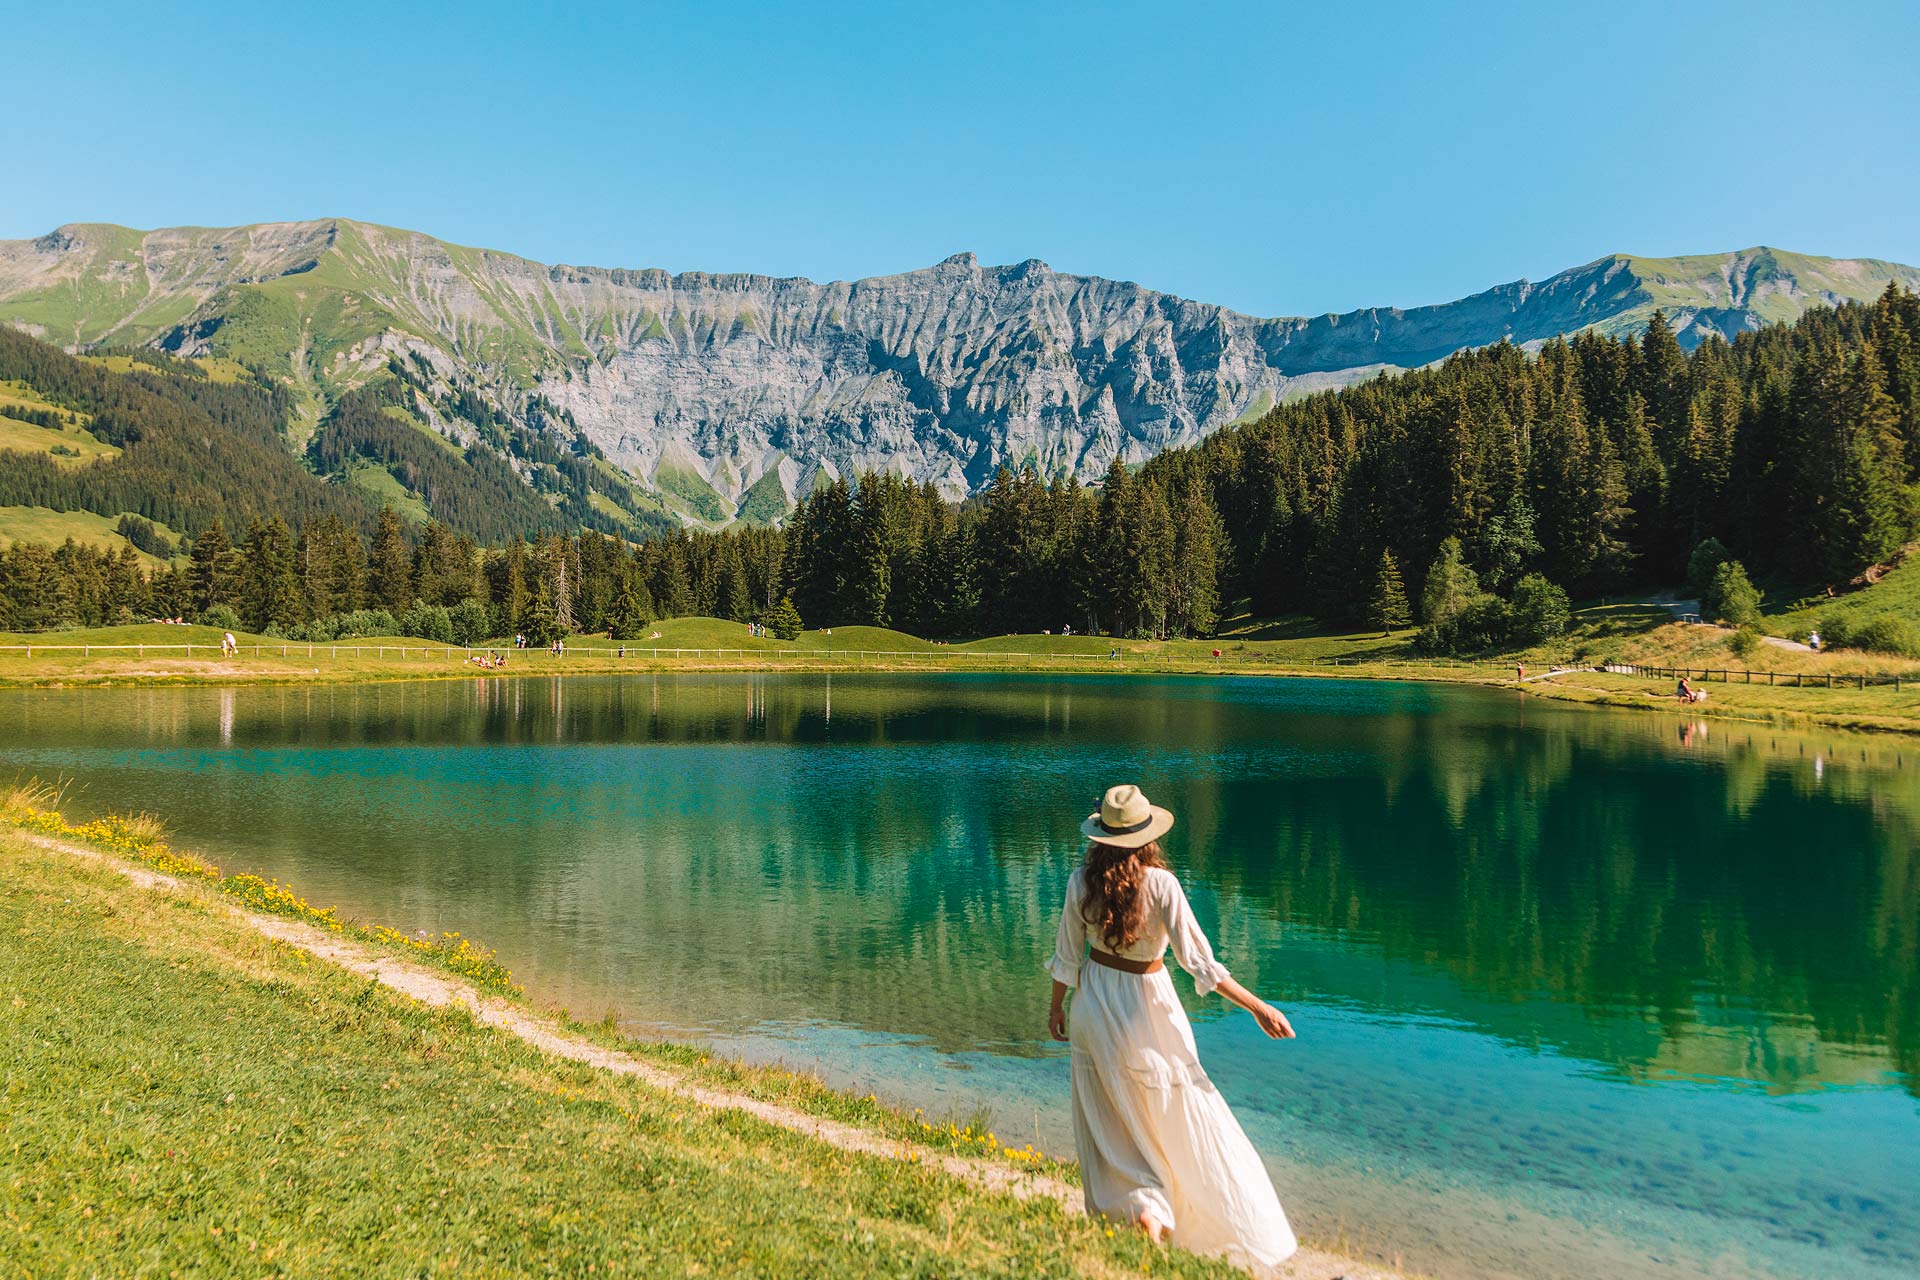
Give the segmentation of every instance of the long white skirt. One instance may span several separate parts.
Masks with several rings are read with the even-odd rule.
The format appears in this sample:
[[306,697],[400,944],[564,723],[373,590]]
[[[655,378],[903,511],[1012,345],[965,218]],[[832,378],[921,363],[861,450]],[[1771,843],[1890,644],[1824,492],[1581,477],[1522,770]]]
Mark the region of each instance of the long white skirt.
[[1257,1274],[1269,1273],[1296,1250],[1298,1244],[1262,1161],[1200,1065],[1190,1025],[1166,970],[1138,976],[1089,962],[1082,967],[1070,1017],[1071,1071],[1076,1144],[1088,1212],[1132,1223],[1149,1214],[1170,1229],[1173,1242],[1196,1253],[1223,1256]]

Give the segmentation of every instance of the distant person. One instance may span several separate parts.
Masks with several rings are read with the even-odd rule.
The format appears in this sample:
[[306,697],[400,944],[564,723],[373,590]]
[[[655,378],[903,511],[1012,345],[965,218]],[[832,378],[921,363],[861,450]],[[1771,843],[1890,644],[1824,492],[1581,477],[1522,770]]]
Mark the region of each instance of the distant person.
[[1815,651],[1819,651],[1822,643],[1820,635],[1817,631],[1813,631],[1809,635],[1808,643],[1810,648]]
[[222,656],[237,656],[238,646],[236,637],[230,632],[226,632],[223,637],[222,644]]
[[[1287,1040],[1295,1035],[1286,1017],[1238,984],[1216,959],[1178,880],[1162,861],[1158,840],[1173,826],[1174,816],[1129,784],[1108,789],[1098,810],[1080,825],[1090,844],[1067,886],[1049,970],[1054,977],[1048,1027],[1053,1038],[1071,1043],[1071,1090],[1076,1149],[1088,1213],[1133,1224],[1156,1243],[1170,1241],[1195,1252],[1224,1256],[1267,1275],[1298,1246],[1263,1162],[1199,1063],[1192,1029],[1161,958],[1169,946],[1202,997],[1213,991],[1250,1012],[1267,1037]],[[1070,1026],[1064,1000],[1073,989]]]

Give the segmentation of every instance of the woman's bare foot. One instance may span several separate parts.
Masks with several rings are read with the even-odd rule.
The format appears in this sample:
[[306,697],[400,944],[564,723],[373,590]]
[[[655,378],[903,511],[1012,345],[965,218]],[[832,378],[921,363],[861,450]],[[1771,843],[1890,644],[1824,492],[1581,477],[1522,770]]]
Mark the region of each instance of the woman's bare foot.
[[1137,1225],[1152,1243],[1163,1246],[1167,1241],[1168,1235],[1168,1228],[1151,1215],[1142,1215]]

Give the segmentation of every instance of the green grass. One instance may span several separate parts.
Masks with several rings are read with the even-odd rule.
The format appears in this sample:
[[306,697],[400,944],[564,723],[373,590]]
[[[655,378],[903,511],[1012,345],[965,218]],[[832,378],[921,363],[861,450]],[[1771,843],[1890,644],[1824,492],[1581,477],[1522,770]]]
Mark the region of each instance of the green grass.
[[0,1057],[10,1064],[0,1086],[2,1275],[28,1277],[113,1273],[409,1276],[458,1274],[852,1276],[946,1275],[1082,1276],[1239,1274],[1066,1214],[1056,1204],[985,1193],[920,1163],[849,1154],[733,1111],[707,1111],[637,1081],[548,1057],[456,1010],[433,1010],[254,933],[203,896],[140,891],[109,870],[0,834],[0,970],[10,978],[0,1013]]
[[1804,640],[1808,632],[1820,627],[1824,619],[1843,618],[1855,626],[1889,615],[1920,621],[1920,554],[1909,556],[1876,584],[1835,598],[1820,595],[1789,602],[1777,612],[1770,613],[1766,620],[1766,629],[1771,633]]
[[429,506],[421,496],[405,486],[386,468],[362,459],[354,459],[348,463],[346,475],[347,483],[364,492],[375,505],[390,505],[403,518],[418,524],[425,524],[430,518]]
[[69,424],[86,428],[91,420],[90,415],[54,403],[45,398],[38,390],[26,382],[18,380],[0,380],[0,412],[4,412],[9,406],[18,405],[44,410],[51,410],[64,416]]
[[791,506],[779,476],[777,463],[760,476],[742,495],[737,518],[743,524],[771,525],[789,512]]
[[4,408],[0,406],[0,450],[12,450],[27,453],[49,454],[60,465],[79,466],[102,459],[117,457],[121,450],[76,427],[58,431],[5,416]]
[[396,405],[386,405],[380,410],[383,414],[415,430],[441,448],[455,457],[464,459],[464,452],[460,446],[442,434],[406,408]]
[[[1532,650],[1459,659],[1420,657],[1409,648],[1414,633],[1325,635],[1301,620],[1239,621],[1221,638],[1162,642],[1082,636],[1019,635],[940,645],[885,628],[839,627],[831,637],[813,630],[790,642],[750,637],[743,624],[692,616],[657,622],[624,647],[602,635],[570,637],[564,660],[538,650],[513,654],[507,675],[640,673],[658,671],[1111,672],[1129,674],[1271,675],[1438,681],[1511,688],[1517,662],[1535,676],[1565,664],[1631,663],[1711,672],[1712,695],[1706,707],[1682,707],[1671,698],[1671,679],[1575,671],[1527,686],[1531,695],[1699,716],[1920,733],[1920,662],[1852,652],[1800,653],[1764,646],[1744,661],[1731,651],[1731,631],[1669,622],[1666,611],[1641,605],[1602,605],[1578,610],[1573,633]],[[475,677],[462,649],[416,638],[386,637],[311,644],[241,635],[242,655],[220,660],[214,629],[148,626],[0,637],[0,646],[35,645],[35,652],[0,651],[0,685],[315,683]],[[191,640],[196,652],[74,652],[52,646],[178,645]],[[1790,673],[1776,684],[1744,678],[1748,669]],[[1901,689],[1857,681],[1893,674],[1909,682]],[[510,652],[498,639],[477,647]]]
[[724,523],[732,517],[732,510],[718,492],[702,477],[689,467],[664,463],[655,469],[652,482],[670,507],[682,509],[698,520],[711,524]]
[[[130,543],[115,530],[119,517],[109,517],[86,511],[59,511],[42,507],[0,507],[0,550],[17,541],[40,543],[57,548],[69,537],[80,543],[115,552]],[[142,565],[151,570],[164,568],[166,563],[143,551],[137,551]],[[177,536],[163,524],[154,522],[158,529],[177,542]]]

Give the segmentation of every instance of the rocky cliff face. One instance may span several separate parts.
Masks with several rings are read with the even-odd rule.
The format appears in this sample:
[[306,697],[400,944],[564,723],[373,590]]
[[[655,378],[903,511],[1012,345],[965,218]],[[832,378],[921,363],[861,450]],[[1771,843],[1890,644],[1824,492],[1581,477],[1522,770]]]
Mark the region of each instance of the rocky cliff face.
[[[275,370],[310,398],[316,417],[330,397],[379,373],[393,355],[430,366],[443,385],[467,389],[516,419],[542,399],[559,408],[609,459],[686,520],[774,519],[821,474],[891,467],[959,495],[985,484],[1002,465],[1096,478],[1115,457],[1134,462],[1260,412],[1276,401],[1505,338],[1524,343],[1588,327],[1630,329],[1663,304],[1689,340],[1786,317],[1813,303],[1873,296],[1890,278],[1920,284],[1920,271],[1876,261],[1820,259],[1765,250],[1687,259],[1605,258],[1537,284],[1522,281],[1445,305],[1289,319],[1260,319],[1116,281],[1056,273],[1038,260],[994,268],[962,253],[926,270],[851,282],[555,266],[362,223],[330,220],[217,229],[131,230],[78,224],[32,241],[0,242],[0,319],[75,348],[147,342],[185,353],[229,357]],[[432,425],[466,444],[478,437],[450,420]]]

